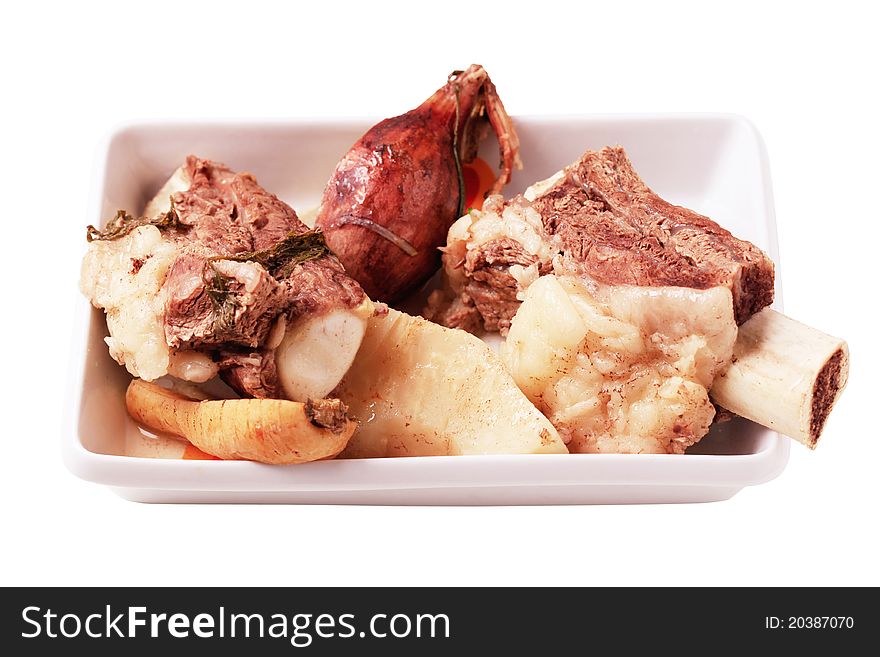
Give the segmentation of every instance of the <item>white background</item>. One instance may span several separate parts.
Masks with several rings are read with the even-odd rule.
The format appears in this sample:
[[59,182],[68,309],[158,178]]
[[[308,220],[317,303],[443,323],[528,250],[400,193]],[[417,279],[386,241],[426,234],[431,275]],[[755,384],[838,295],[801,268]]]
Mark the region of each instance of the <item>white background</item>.
[[[151,1],[140,3],[7,3],[0,21],[0,179],[2,186],[3,353],[0,584],[287,584],[291,585],[638,584],[880,584],[876,539],[880,445],[876,375],[878,224],[878,22],[863,3],[622,3],[548,3],[409,2],[397,7],[368,3],[180,2]],[[852,355],[851,385],[829,420],[824,440],[815,454],[795,443],[787,470],[772,483],[745,490],[726,503],[682,506],[507,508],[426,508],[151,506],[127,503],[100,486],[76,480],[60,461],[61,416],[77,276],[95,151],[101,137],[119,121],[153,118],[284,118],[302,115],[392,116],[413,107],[443,82],[448,72],[474,62],[486,65],[511,114],[684,111],[732,111],[752,118],[767,142],[774,184],[787,315],[849,339]]]

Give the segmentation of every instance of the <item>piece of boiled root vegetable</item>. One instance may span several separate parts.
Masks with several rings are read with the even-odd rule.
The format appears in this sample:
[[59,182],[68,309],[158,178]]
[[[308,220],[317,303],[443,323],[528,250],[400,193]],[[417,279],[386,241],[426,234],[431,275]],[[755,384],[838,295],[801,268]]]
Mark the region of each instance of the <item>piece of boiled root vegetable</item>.
[[733,354],[733,362],[723,374],[716,378],[711,389],[711,395],[715,402],[733,412],[797,440],[814,449],[822,432],[829,413],[846,385],[849,367],[849,350],[845,342],[789,318],[771,309],[764,309],[740,326]]
[[330,394],[349,369],[355,358],[366,330],[368,319],[374,312],[374,304],[366,299],[361,305],[353,309],[339,308],[322,315],[304,318],[286,329],[275,352],[275,362],[281,388],[288,399],[299,401],[322,398]]
[[386,316],[372,318],[355,362],[334,393],[348,405],[351,414],[359,419],[360,425],[342,455],[349,458],[403,456],[522,453],[567,453],[566,448],[553,426],[520,391],[498,358],[484,342],[463,331],[446,328],[391,309]]
[[476,158],[478,144],[487,127],[486,118],[499,139],[502,169],[490,193],[498,193],[509,180],[513,169],[520,166],[517,135],[491,80],[483,67],[474,64],[465,71],[454,72],[447,83],[414,111],[382,121],[368,131],[338,163],[324,193],[315,224],[324,230],[328,244],[350,274],[373,300],[395,303],[428,279],[441,266],[439,248],[445,244],[448,228],[462,214],[464,193],[461,164]]
[[204,452],[225,459],[243,459],[272,464],[288,464],[301,463],[334,457],[345,448],[357,425],[347,414],[345,405],[337,399],[321,399],[304,403],[273,399],[244,399],[196,401],[155,384],[136,379],[129,384],[126,395],[127,410],[134,420],[149,428],[182,437]]

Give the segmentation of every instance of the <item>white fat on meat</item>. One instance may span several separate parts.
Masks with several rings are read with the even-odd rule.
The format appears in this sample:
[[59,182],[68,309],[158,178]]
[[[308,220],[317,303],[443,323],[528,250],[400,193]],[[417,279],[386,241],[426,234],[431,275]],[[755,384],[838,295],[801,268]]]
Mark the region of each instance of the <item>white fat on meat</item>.
[[729,364],[737,334],[731,294],[725,286],[703,290],[675,287],[606,286],[581,278],[546,275],[529,285],[502,349],[502,357],[517,384],[557,428],[572,453],[680,453],[706,435],[716,412],[707,392],[717,374]]
[[149,381],[154,380],[168,373],[171,353],[165,339],[164,326],[165,293],[162,288],[167,272],[177,256],[177,246],[163,238],[159,229],[154,226],[146,225],[136,228],[122,238],[106,241],[97,240],[90,243],[81,268],[80,288],[94,306],[105,310],[110,336],[105,339],[112,357],[133,375]]
[[167,344],[164,328],[164,318],[167,290],[163,287],[168,271],[178,255],[178,248],[174,243],[163,238],[160,230],[155,226],[145,225],[134,229],[129,234],[114,240],[96,240],[90,243],[81,268],[80,288],[94,306],[105,311],[109,335],[105,340],[111,356],[134,376],[151,381],[168,374],[184,381],[203,383],[215,377],[218,372],[217,364],[206,354],[191,350],[174,351]]
[[[468,252],[490,242],[507,238],[519,243],[525,252],[535,257],[538,264],[546,265],[552,263],[560,248],[557,238],[545,232],[541,216],[530,206],[530,202],[553,185],[565,174],[561,170],[548,179],[534,183],[523,194],[524,202],[511,202],[506,206],[502,195],[493,195],[486,199],[481,210],[471,210],[451,225],[447,238],[447,244],[443,249],[444,272],[448,286],[456,294],[461,294],[468,279],[460,264],[465,261]],[[530,266],[512,265],[508,270],[519,285],[519,299],[524,292],[540,275],[537,263]]]
[[[511,203],[505,207],[503,196],[495,195],[486,199],[482,210],[473,210],[456,221],[449,230],[443,258],[445,274],[450,288],[457,294],[461,293],[468,279],[460,265],[466,258],[468,252],[490,242],[507,238],[516,242],[539,263],[550,263],[559,249],[555,239],[545,233],[540,215],[526,203]],[[538,268],[535,264],[528,267],[514,265],[509,272],[518,280],[523,291],[538,275]]]
[[218,366],[209,355],[195,350],[183,350],[171,352],[168,373],[180,380],[195,383],[204,383],[214,378],[218,373]]

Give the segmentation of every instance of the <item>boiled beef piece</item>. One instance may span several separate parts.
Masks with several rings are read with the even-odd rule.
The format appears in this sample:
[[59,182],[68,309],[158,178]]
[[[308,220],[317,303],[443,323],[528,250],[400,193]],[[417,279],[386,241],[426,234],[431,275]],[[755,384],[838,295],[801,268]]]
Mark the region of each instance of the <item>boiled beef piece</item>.
[[213,354],[220,367],[221,377],[241,394],[258,397],[284,397],[275,367],[274,353],[278,340],[271,335],[277,326],[279,333],[301,318],[337,308],[357,309],[366,299],[358,283],[346,275],[340,263],[324,244],[323,237],[303,224],[291,207],[262,188],[249,173],[236,173],[221,164],[190,156],[178,175],[187,186],[169,197],[178,225],[167,235],[178,242],[180,254],[170,269],[166,278],[165,337],[172,349],[194,349]]
[[586,152],[582,158],[551,178],[508,201],[490,196],[481,212],[473,211],[451,227],[443,263],[449,287],[446,293],[434,294],[425,313],[431,320],[468,330],[499,330],[505,334],[518,307],[522,291],[533,280],[546,273],[584,275],[606,285],[673,286],[701,289],[724,285],[732,291],[735,317],[738,325],[774,301],[774,268],[771,259],[753,244],[737,238],[709,218],[661,199],[641,180],[621,146]]

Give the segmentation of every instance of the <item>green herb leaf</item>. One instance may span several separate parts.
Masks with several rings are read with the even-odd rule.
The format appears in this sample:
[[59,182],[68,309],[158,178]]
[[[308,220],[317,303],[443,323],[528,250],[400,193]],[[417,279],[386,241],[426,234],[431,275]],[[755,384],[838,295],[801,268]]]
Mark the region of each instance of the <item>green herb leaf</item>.
[[87,226],[86,238],[88,242],[113,240],[123,237],[140,226],[151,225],[161,228],[177,227],[181,226],[179,219],[175,211],[173,209],[154,217],[145,217],[135,218],[120,209],[114,218],[108,222],[104,229],[100,230],[91,225]]
[[291,232],[283,239],[271,247],[263,250],[229,255],[219,255],[211,257],[206,261],[203,276],[205,287],[214,307],[214,329],[216,334],[221,334],[234,326],[236,313],[240,305],[227,284],[228,277],[222,274],[214,267],[213,262],[224,260],[239,262],[256,262],[265,267],[274,278],[283,279],[290,275],[296,265],[332,254],[321,230],[312,230],[304,233]]
[[227,284],[227,278],[215,269],[210,263],[206,261],[203,276],[206,291],[213,305],[214,317],[214,335],[221,335],[234,326],[236,313],[239,306],[235,295],[231,293]]
[[275,278],[282,279],[288,276],[296,265],[328,255],[332,253],[326,242],[323,232],[316,229],[301,233],[292,231],[284,238],[271,247],[260,251],[248,252],[227,256],[214,256],[211,260],[227,260],[239,262],[256,262],[264,266]]

